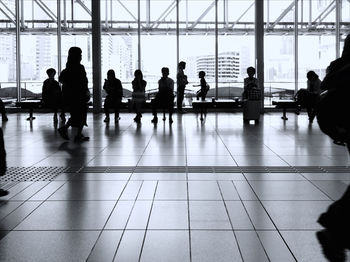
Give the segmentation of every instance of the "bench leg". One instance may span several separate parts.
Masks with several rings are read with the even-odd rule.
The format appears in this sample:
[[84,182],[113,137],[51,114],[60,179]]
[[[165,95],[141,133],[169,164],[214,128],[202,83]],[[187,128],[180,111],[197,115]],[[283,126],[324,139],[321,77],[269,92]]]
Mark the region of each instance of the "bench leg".
[[284,120],[288,120],[288,119],[286,115],[286,108],[283,108],[283,116],[281,118]]
[[33,109],[31,108],[29,113],[29,117],[25,120],[30,121],[31,121],[35,119],[35,117],[33,117]]

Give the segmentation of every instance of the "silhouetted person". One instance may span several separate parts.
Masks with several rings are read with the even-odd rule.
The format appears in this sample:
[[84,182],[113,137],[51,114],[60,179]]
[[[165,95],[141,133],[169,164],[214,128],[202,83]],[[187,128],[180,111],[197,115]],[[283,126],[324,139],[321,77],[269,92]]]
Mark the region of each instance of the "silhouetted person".
[[200,97],[202,101],[205,101],[206,96],[208,91],[209,91],[209,86],[206,81],[205,78],[205,73],[204,71],[200,71],[199,74],[200,81],[200,85],[193,85],[196,86],[200,86],[200,90],[198,90],[196,96],[196,97],[198,101]]
[[182,103],[183,105],[184,94],[185,88],[188,83],[187,77],[184,73],[184,69],[186,68],[186,63],[183,61],[182,61],[178,64],[177,83],[177,108],[178,112],[182,113],[183,112]]
[[251,99],[252,91],[254,91],[256,90],[260,92],[259,90],[258,79],[254,77],[256,71],[254,67],[248,67],[247,70],[248,77],[244,79],[244,90],[242,95],[243,97],[243,99]]
[[4,104],[2,100],[0,98],[0,112],[2,116],[2,121],[8,121],[8,117],[7,117]]
[[[62,107],[62,93],[61,88],[58,82],[58,81],[55,80],[56,70],[52,68],[49,68],[46,72],[48,76],[48,80],[47,78],[43,83],[42,92],[42,98],[43,106],[51,109],[55,112],[54,113],[53,119],[56,124],[58,121],[57,114],[59,109]],[[63,111],[60,116],[60,117],[63,122],[65,121],[65,116]]]
[[142,108],[145,101],[145,90],[147,83],[144,79],[143,81],[143,75],[141,70],[136,70],[134,73],[134,79],[132,82],[132,87],[133,91],[132,95],[133,105],[134,108],[136,113],[136,118],[135,116],[134,120],[137,124],[141,122],[142,112]]
[[105,82],[103,88],[106,91],[107,95],[104,104],[104,111],[106,116],[104,120],[107,124],[110,120],[109,113],[109,109],[111,108],[115,110],[115,122],[118,122],[120,118],[119,116],[119,112],[121,105],[123,94],[123,90],[121,81],[115,77],[115,73],[114,70],[109,70],[107,73],[107,79],[105,79]]
[[[6,172],[7,167],[6,162],[6,153],[4,143],[3,132],[1,127],[0,129],[0,176],[4,176]],[[0,197],[8,195],[9,192],[6,190],[0,188]]]
[[158,82],[159,87],[155,99],[152,100],[152,112],[154,116],[154,117],[151,122],[156,124],[158,122],[157,111],[158,108],[162,108],[163,110],[167,108],[169,111],[169,124],[173,123],[172,114],[173,114],[174,102],[174,81],[170,78],[168,77],[169,73],[169,68],[163,67],[161,71],[162,73],[162,77]]
[[83,126],[86,125],[87,111],[87,103],[90,99],[90,93],[88,89],[88,80],[86,74],[85,68],[80,63],[82,57],[81,53],[83,53],[79,47],[71,47],[69,50],[68,57],[65,69],[60,73],[59,81],[63,84],[62,87],[63,97],[64,103],[68,106],[69,110],[71,116],[66,125],[65,125],[58,129],[60,135],[65,139],[69,139],[68,135],[68,131],[69,125],[76,129],[76,135],[74,139],[74,142],[88,141],[90,137],[86,137],[82,135]]
[[[335,141],[344,142],[347,146],[348,151],[350,154],[350,122],[349,115],[350,107],[349,102],[350,90],[348,85],[350,81],[350,34],[345,40],[343,52],[341,57],[331,63],[327,70],[326,76],[322,82],[321,89],[329,91],[322,95],[317,108],[317,119],[321,130]],[[328,210],[319,217],[318,221],[325,229],[321,231],[317,232],[317,237],[322,247],[324,254],[329,261],[346,261],[345,249],[350,249],[350,185],[344,194],[340,199],[329,206]]]
[[316,115],[316,106],[321,90],[320,85],[321,87],[321,80],[320,80],[318,75],[313,71],[309,71],[307,74],[307,101],[307,111],[309,119],[309,122],[312,123]]

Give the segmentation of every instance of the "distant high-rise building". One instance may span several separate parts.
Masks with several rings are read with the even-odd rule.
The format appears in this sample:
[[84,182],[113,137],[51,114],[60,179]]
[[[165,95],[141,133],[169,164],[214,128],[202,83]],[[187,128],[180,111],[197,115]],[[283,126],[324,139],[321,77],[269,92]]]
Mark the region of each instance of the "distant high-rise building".
[[[235,81],[238,79],[240,72],[240,56],[239,52],[223,52],[218,54],[218,77],[220,82]],[[207,79],[211,79],[215,78],[215,55],[209,55],[207,56],[203,56],[197,57],[196,64],[196,69],[197,73],[200,71],[205,71]]]

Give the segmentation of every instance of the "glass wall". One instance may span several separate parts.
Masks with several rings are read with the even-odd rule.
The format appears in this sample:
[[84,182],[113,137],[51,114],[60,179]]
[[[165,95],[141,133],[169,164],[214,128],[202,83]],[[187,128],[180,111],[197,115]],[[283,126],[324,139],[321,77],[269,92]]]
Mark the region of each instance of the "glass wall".
[[[210,85],[209,98],[217,94],[219,98],[233,98],[241,96],[246,67],[255,66],[255,39],[254,35],[255,17],[255,0],[119,0],[101,0],[102,48],[101,53],[101,68],[103,80],[109,69],[114,69],[117,77],[121,79],[126,90],[131,90],[131,83],[135,69],[139,68],[143,70],[145,78],[148,82],[147,91],[152,92],[157,89],[157,82],[161,75],[160,71],[163,66],[170,68],[170,76],[176,81],[177,61],[187,61],[186,73],[190,82],[186,91],[187,100],[186,105],[190,105],[191,98],[199,87],[198,71],[205,71],[207,81]],[[78,45],[83,51],[83,62],[88,75],[90,89],[92,85],[91,0],[79,1],[29,1],[0,1],[0,96],[16,98],[16,29],[15,2],[19,3],[20,8],[21,44],[21,84],[23,98],[40,97],[42,81],[46,78],[46,69],[53,66],[57,71],[59,60],[64,69],[69,47]],[[338,42],[340,52],[349,27],[350,19],[350,2],[346,0],[264,0],[264,17],[265,27],[264,48],[265,93],[267,104],[275,97],[291,97],[298,88],[304,88],[306,71],[313,70],[323,79],[327,65],[336,58],[336,46]],[[59,2],[61,6],[61,43],[58,37],[57,8]],[[337,17],[339,18],[339,43],[337,40]],[[337,15],[337,3],[341,11]],[[295,14],[297,2],[297,21]],[[128,97],[131,92],[124,92]]]

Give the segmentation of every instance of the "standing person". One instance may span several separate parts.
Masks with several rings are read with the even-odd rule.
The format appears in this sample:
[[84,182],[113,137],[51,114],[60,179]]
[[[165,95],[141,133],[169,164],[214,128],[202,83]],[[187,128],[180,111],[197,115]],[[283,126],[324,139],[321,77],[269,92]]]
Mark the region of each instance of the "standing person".
[[201,89],[197,91],[197,94],[196,97],[198,101],[200,97],[202,101],[205,101],[206,96],[208,91],[209,91],[209,86],[206,81],[205,79],[205,75],[206,75],[204,71],[200,71],[199,74],[200,81],[200,85],[193,85],[196,86],[200,86],[201,88]]
[[186,63],[183,61],[182,61],[178,64],[177,83],[177,109],[179,113],[183,113],[183,109],[182,107],[184,96],[184,94],[185,88],[188,83],[187,77],[184,73],[184,69],[186,68]]
[[[5,175],[7,167],[6,162],[6,153],[4,144],[3,133],[2,128],[0,128],[0,176],[1,176]],[[0,197],[8,195],[9,193],[8,191],[0,188]]]
[[[169,123],[172,124],[173,122],[172,116],[173,112],[174,104],[174,81],[170,78],[168,77],[169,73],[169,68],[165,67],[163,67],[161,71],[162,73],[162,77],[158,82],[159,87],[158,92],[156,95],[155,99],[152,100],[152,112],[154,117],[151,122],[155,124],[158,122],[157,111],[158,108],[164,108],[162,109],[168,108],[169,112]],[[165,117],[163,120],[165,121]]]
[[84,66],[80,64],[82,57],[82,50],[78,47],[71,47],[68,53],[68,57],[65,69],[60,74],[59,80],[63,85],[62,87],[64,103],[68,106],[70,113],[70,118],[67,123],[67,124],[58,129],[60,135],[65,139],[69,139],[68,135],[68,131],[69,125],[76,129],[76,135],[73,142],[79,142],[88,141],[90,137],[86,137],[82,135],[83,126],[86,125],[87,111],[87,103],[90,99],[90,93],[88,89],[88,81],[85,70]]
[[307,111],[309,119],[309,122],[312,123],[316,115],[316,104],[319,96],[321,92],[321,87],[320,89],[321,84],[321,80],[320,80],[318,75],[313,71],[309,71],[307,74],[307,88],[308,94]]
[[2,121],[8,121],[8,117],[7,117],[4,104],[2,100],[0,98],[0,112],[2,116]]
[[[47,78],[43,83],[42,92],[42,100],[45,108],[46,107],[54,110],[54,114],[53,119],[56,124],[58,121],[57,115],[58,111],[62,106],[62,93],[61,88],[58,82],[55,80],[56,70],[52,68],[49,68],[46,72],[48,76],[48,80]],[[64,112],[62,112],[60,116],[61,119],[64,123],[65,119]]]
[[247,70],[248,77],[244,79],[244,86],[243,99],[251,99],[250,96],[252,92],[252,90],[260,90],[258,84],[258,80],[255,76],[256,71],[254,67],[248,67]]
[[132,82],[132,86],[133,90],[132,97],[133,104],[136,114],[136,118],[135,116],[134,120],[137,124],[141,122],[142,112],[142,108],[145,101],[145,90],[147,83],[144,79],[143,81],[143,76],[142,71],[138,69],[134,73],[134,79]]
[[254,120],[256,125],[257,124],[258,124],[260,120],[261,100],[261,90],[259,87],[258,80],[255,76],[256,71],[254,67],[248,67],[247,70],[248,77],[244,79],[244,90],[242,95],[243,99],[243,120],[245,124],[249,124],[250,120]]
[[115,110],[115,122],[118,122],[120,118],[119,116],[119,112],[123,95],[123,90],[121,81],[115,77],[115,73],[114,70],[109,70],[107,73],[107,79],[105,79],[105,82],[103,88],[106,91],[107,95],[104,104],[104,111],[106,116],[104,120],[107,124],[110,120],[109,113],[109,109],[112,108]]

